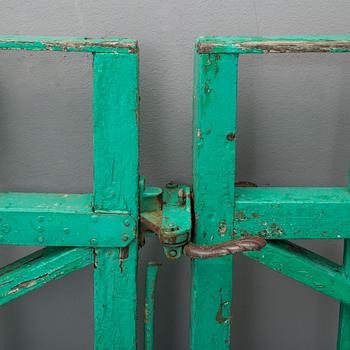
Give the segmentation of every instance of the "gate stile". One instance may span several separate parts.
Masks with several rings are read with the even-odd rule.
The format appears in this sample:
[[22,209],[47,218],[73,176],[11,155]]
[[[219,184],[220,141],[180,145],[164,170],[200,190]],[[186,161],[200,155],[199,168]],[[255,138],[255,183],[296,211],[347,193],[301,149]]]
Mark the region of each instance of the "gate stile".
[[[74,52],[89,52],[93,54],[93,81],[94,194],[0,193],[0,244],[47,246],[28,256],[0,269],[0,305],[5,303],[88,265],[94,265],[95,350],[136,349],[137,286],[136,282],[138,250],[145,242],[149,234],[158,236],[166,257],[177,260],[184,254],[192,259],[191,350],[230,349],[233,255],[238,252],[341,302],[337,350],[350,350],[350,194],[348,188],[268,188],[242,187],[235,185],[236,113],[238,58],[240,54],[285,53],[315,52],[322,53],[350,52],[350,36],[327,37],[202,37],[196,42],[193,110],[193,192],[188,186],[169,183],[164,189],[146,186],[138,168],[138,49],[136,41],[125,39],[72,39],[37,37],[0,37],[0,49],[40,50]],[[335,239],[345,239],[344,260],[343,266],[289,242],[294,239]],[[150,263],[147,270],[144,339],[144,349],[154,349],[154,302],[158,263]]]

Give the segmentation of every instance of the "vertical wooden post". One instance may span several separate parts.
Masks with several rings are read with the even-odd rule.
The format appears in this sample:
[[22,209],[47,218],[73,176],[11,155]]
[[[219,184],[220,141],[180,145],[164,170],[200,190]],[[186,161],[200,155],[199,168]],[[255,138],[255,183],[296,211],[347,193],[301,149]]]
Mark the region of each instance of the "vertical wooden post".
[[[338,339],[337,350],[345,350],[350,349],[350,305],[348,304],[341,303],[340,306],[339,318],[338,335]],[[346,239],[344,242],[344,250],[343,267],[349,279],[350,277],[350,239]]]
[[[94,55],[94,194],[94,210],[100,212],[111,212],[126,211],[133,215],[135,221],[138,221],[138,133],[137,118],[138,96],[138,54],[109,54],[99,53]],[[135,240],[125,248],[96,249],[94,278],[95,282],[95,350],[125,350],[136,349],[136,300],[137,242]],[[126,220],[125,227],[130,224]]]
[[[238,54],[200,54],[196,53],[195,64],[193,139],[193,185],[194,195],[195,231],[194,242],[198,244],[213,244],[233,239],[235,172],[236,114],[237,74]],[[233,260],[232,255],[220,258],[204,260],[197,259],[192,261],[192,304],[191,327],[191,349],[196,350],[214,349],[219,350],[230,348],[230,330],[231,316]]]

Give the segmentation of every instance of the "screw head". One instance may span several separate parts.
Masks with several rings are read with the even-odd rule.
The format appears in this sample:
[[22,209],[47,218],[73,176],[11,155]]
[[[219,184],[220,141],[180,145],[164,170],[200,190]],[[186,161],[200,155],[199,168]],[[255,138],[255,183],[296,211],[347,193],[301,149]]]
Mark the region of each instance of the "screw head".
[[130,226],[130,222],[127,218],[124,222],[124,224],[127,228],[128,227]]
[[177,251],[173,249],[169,251],[168,254],[169,257],[174,258],[177,256]]
[[90,241],[91,245],[96,245],[98,241],[97,240],[96,238],[92,238]]
[[127,234],[123,234],[122,239],[125,243],[126,242],[129,240],[129,235]]
[[45,239],[44,238],[43,236],[39,236],[37,239],[39,243],[43,243]]

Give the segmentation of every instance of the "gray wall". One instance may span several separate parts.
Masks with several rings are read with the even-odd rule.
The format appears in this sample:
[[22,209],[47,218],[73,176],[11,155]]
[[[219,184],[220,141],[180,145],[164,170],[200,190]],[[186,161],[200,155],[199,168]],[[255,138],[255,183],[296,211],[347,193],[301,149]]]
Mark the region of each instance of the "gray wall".
[[[349,32],[350,3],[344,0],[278,1],[274,0],[248,1],[127,1],[95,0],[53,1],[0,0],[1,17],[0,34],[86,36],[117,36],[138,38],[141,46],[141,168],[149,184],[163,185],[170,180],[191,183],[191,104],[193,45],[196,36],[213,34],[226,35],[267,35],[340,34]],[[274,186],[345,186],[347,181],[347,174],[350,126],[348,119],[350,82],[349,55],[308,55],[258,56],[242,57],[240,61],[238,135],[238,179]],[[85,54],[72,55],[41,53],[0,52],[0,191],[32,191],[85,192],[92,190],[91,93],[91,59]],[[237,257],[234,278],[233,348],[248,350],[287,350],[335,350],[338,303],[241,257]],[[0,310],[0,350],[36,349],[93,349],[92,296],[92,274],[90,269],[85,269],[5,306]],[[175,263],[166,261],[156,241],[151,241],[141,253],[140,283],[143,283],[145,262],[150,258],[163,261],[157,296],[156,349],[187,349],[189,317],[189,261],[185,258]],[[341,241],[302,243],[330,258],[340,261],[342,248]],[[29,248],[1,247],[0,263],[4,264],[33,250]]]

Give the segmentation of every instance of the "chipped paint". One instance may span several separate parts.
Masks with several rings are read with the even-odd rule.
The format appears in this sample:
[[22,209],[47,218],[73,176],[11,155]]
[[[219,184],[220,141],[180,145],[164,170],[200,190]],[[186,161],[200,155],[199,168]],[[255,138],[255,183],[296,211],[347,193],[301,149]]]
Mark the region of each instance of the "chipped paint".
[[235,47],[239,49],[246,50],[258,50],[264,53],[289,53],[326,52],[332,52],[335,50],[350,50],[350,41],[317,41],[313,42],[305,41],[290,41],[284,40],[277,41],[253,42],[255,41],[249,42],[235,43]]

